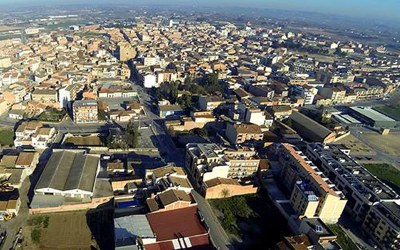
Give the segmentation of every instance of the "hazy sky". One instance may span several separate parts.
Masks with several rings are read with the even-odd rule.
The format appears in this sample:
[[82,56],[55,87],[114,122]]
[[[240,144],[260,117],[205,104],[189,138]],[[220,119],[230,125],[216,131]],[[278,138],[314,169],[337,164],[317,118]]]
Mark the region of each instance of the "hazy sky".
[[179,4],[193,6],[231,6],[267,8],[307,11],[358,17],[373,19],[388,19],[400,21],[400,0],[0,0],[0,5],[6,6],[3,4],[10,4],[15,5],[24,4],[34,5],[59,3],[63,4],[74,3],[94,3],[101,4],[105,3],[118,4],[124,4],[128,3],[134,5],[138,3],[151,4],[161,4],[165,5],[170,4]]

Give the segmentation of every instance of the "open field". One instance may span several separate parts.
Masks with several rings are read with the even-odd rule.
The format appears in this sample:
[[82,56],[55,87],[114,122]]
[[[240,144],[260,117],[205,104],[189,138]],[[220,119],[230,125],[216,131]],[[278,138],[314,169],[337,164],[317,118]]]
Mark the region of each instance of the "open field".
[[391,155],[396,156],[400,156],[400,134],[397,134],[391,133],[388,135],[382,135],[375,133],[365,133],[364,132],[363,137],[368,140],[371,145],[384,152]]
[[0,32],[10,31],[23,29],[23,27],[13,26],[4,25],[0,25]]
[[396,169],[392,166],[388,164],[382,163],[380,163],[375,164],[364,164],[364,165],[370,172],[376,176],[386,184],[396,191],[396,192],[400,193],[400,171]]
[[[25,249],[90,249],[92,241],[92,235],[87,223],[86,211],[78,211],[76,212],[54,213],[42,215],[34,215],[30,217],[30,221],[28,221],[28,226],[24,229],[25,239],[23,247]],[[48,217],[48,223],[46,227],[45,223],[29,222],[42,217]]]
[[11,145],[13,144],[14,132],[12,129],[6,128],[0,128],[0,145]]
[[80,137],[76,136],[74,137],[70,137],[66,138],[65,142],[63,143],[68,144],[73,144],[77,146],[100,146],[104,145],[104,144],[99,136],[82,136]]
[[348,148],[350,149],[350,155],[359,156],[357,155],[370,156],[375,155],[376,153],[374,150],[362,142],[352,135],[351,134],[335,142],[334,144],[342,144]]
[[385,105],[387,106],[382,106],[374,107],[374,109],[396,120],[399,120],[400,122],[400,106],[389,106]]

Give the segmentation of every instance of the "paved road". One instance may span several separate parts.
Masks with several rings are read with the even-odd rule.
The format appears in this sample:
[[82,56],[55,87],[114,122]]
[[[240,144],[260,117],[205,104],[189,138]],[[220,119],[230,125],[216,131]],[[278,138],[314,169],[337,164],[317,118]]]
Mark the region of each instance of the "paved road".
[[30,186],[30,182],[29,177],[27,177],[22,184],[20,189],[19,190],[20,197],[21,201],[21,206],[18,215],[14,218],[8,221],[1,222],[0,225],[2,229],[6,229],[7,231],[7,237],[2,249],[10,249],[13,245],[14,240],[17,233],[20,227],[22,227],[27,223],[27,219],[29,214],[28,201],[28,193]]
[[200,213],[209,229],[209,234],[212,242],[214,246],[218,249],[235,249],[230,243],[229,237],[227,235],[219,222],[218,218],[216,217],[207,201],[197,192],[193,190],[192,194],[198,206],[199,213]]

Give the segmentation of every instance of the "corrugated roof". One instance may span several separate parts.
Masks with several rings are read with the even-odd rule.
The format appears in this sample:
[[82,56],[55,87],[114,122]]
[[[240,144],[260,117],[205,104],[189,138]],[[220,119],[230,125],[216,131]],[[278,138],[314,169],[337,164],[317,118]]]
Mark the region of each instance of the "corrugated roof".
[[138,237],[148,238],[151,237],[155,237],[153,232],[145,215],[129,215],[131,216],[126,216],[114,219],[115,244],[117,246],[136,245],[136,241]]
[[92,192],[96,176],[97,169],[98,167],[99,157],[90,155],[86,155],[81,152],[68,151],[60,151],[54,152],[47,163],[45,168],[35,188],[35,189],[50,188],[63,191],[77,189]]
[[290,115],[290,119],[303,127],[308,129],[308,130],[316,135],[320,138],[324,138],[331,134],[333,132],[317,122],[306,116],[300,113],[300,112],[295,111]]

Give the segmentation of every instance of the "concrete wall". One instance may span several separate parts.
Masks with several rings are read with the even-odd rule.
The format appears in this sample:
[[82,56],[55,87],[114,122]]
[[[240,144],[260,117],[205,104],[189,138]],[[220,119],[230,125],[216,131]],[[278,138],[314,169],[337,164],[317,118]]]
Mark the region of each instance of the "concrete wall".
[[94,198],[93,198],[91,203],[78,204],[70,205],[65,205],[56,207],[38,208],[30,208],[29,210],[29,214],[53,213],[58,212],[74,211],[92,209],[98,207],[98,206],[108,202],[113,198],[111,195],[110,197]]
[[254,194],[256,193],[258,188],[252,185],[245,185],[247,186],[238,185],[222,184],[217,186],[211,187],[206,189],[205,194],[205,198],[208,199],[217,199],[230,197],[234,196],[250,194]]

